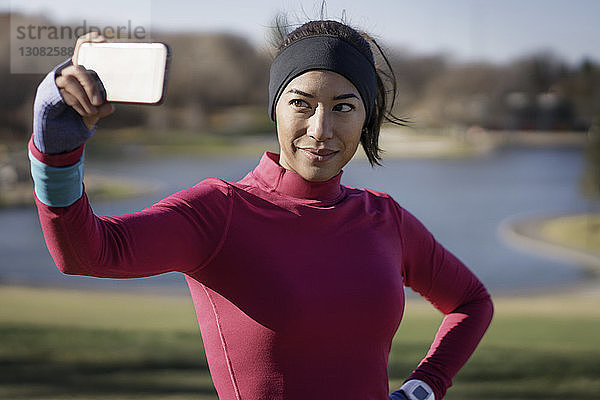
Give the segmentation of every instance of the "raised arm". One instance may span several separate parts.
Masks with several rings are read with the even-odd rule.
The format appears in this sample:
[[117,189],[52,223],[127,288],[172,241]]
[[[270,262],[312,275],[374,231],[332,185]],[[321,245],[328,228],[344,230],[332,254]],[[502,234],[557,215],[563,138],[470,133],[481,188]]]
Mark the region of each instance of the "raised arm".
[[436,400],[442,399],[448,387],[452,385],[452,380],[474,351],[491,322],[493,311],[493,305],[487,290],[472,272],[457,258],[436,241],[429,231],[410,213],[398,206],[397,208],[403,252],[403,272],[405,285],[413,289],[424,297],[445,315],[433,342],[426,356],[408,378],[408,383],[412,380],[419,380],[426,383],[434,393]]
[[139,212],[111,217],[95,217],[84,193],[75,203],[66,207],[51,207],[36,199],[41,225],[48,248],[58,268],[64,273],[99,277],[122,278],[131,278],[149,276],[171,271],[191,273],[205,265],[219,250],[228,228],[232,204],[228,186],[217,180],[208,180],[194,187],[178,192]]
[[[38,88],[34,105],[34,133],[29,145],[29,152],[36,202],[45,239],[49,250],[59,269],[65,273],[115,278],[140,277],[171,271],[191,272],[205,264],[218,251],[220,243],[226,233],[231,204],[228,185],[218,180],[205,181],[193,188],[179,192],[140,212],[114,217],[96,217],[88,202],[83,185],[83,145],[93,133],[99,119],[113,112],[113,106],[105,101],[101,83],[93,72],[66,62],[49,73]],[[78,39],[78,45],[87,40],[103,41],[97,36]]]

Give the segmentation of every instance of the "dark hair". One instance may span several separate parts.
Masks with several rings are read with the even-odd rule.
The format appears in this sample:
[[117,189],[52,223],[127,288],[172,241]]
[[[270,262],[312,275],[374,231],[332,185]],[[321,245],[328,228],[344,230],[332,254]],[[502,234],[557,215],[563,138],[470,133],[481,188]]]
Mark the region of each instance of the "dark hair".
[[[352,45],[370,60],[372,60],[376,70],[377,82],[377,93],[374,110],[369,119],[365,124],[362,130],[360,141],[371,166],[380,165],[382,150],[379,146],[379,139],[380,129],[384,120],[402,126],[406,125],[406,120],[394,116],[391,112],[395,101],[397,82],[392,68],[380,45],[368,34],[351,27],[347,24],[332,20],[316,20],[307,22],[290,32],[285,17],[280,16],[276,20],[274,43],[278,53],[279,52],[301,38],[319,35],[332,35],[344,40]],[[373,52],[375,48],[379,57],[375,58]]]

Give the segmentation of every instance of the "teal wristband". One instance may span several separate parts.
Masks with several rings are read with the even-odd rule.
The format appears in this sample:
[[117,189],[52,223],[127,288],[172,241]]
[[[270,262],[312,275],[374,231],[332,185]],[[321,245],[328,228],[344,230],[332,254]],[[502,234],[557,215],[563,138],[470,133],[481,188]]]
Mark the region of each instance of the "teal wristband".
[[75,165],[63,167],[53,167],[45,164],[35,158],[31,152],[29,152],[30,163],[31,167],[31,173],[34,183],[34,190],[37,197],[41,202],[48,206],[55,207],[65,207],[70,205],[77,201],[83,195],[83,174],[84,170],[83,155]]

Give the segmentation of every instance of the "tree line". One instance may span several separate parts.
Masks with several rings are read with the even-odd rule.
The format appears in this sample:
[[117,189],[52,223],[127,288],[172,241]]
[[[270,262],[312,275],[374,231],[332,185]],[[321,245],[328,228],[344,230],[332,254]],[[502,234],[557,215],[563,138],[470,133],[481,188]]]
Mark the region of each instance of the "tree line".
[[[595,60],[584,60],[573,66],[549,51],[527,55],[502,65],[487,63],[457,63],[445,54],[420,55],[388,47],[387,52],[398,82],[395,113],[423,126],[437,127],[474,125],[489,129],[544,130],[586,130],[600,114],[600,66]],[[120,105],[116,113],[102,122],[106,127],[140,126],[155,130],[178,129],[202,131],[220,129],[242,133],[250,131],[274,131],[266,112],[269,67],[272,56],[272,49],[255,47],[243,37],[227,33],[154,33],[152,39],[168,43],[172,51],[166,99],[161,106]],[[0,82],[3,94],[0,98],[0,141],[24,139],[30,135],[33,99],[42,74],[10,74],[10,14],[0,14]],[[30,17],[33,22],[49,23],[41,17]]]

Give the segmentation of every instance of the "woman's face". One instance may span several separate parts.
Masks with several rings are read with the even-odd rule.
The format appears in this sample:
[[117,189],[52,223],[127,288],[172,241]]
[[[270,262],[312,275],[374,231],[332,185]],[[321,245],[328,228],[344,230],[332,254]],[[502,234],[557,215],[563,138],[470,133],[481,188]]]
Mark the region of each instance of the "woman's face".
[[351,82],[344,77],[334,72],[321,70],[307,72],[293,79],[285,88],[276,106],[277,133],[280,146],[280,166],[297,173],[305,179],[311,181],[324,181],[336,176],[354,155],[360,142],[361,133],[366,115],[365,107],[358,91]]

